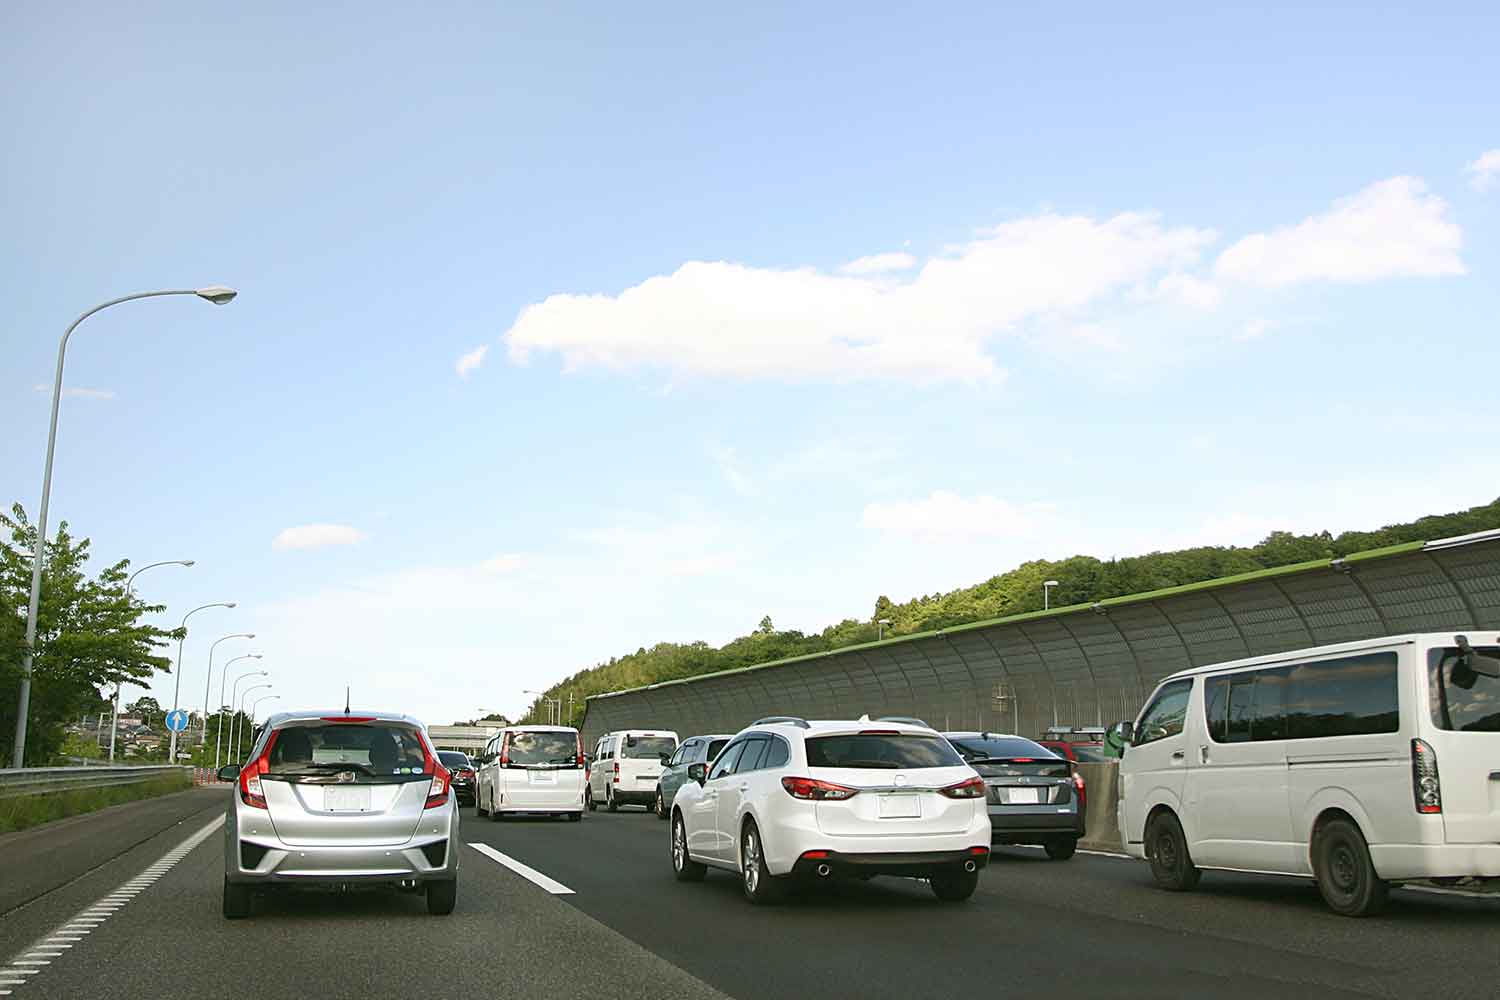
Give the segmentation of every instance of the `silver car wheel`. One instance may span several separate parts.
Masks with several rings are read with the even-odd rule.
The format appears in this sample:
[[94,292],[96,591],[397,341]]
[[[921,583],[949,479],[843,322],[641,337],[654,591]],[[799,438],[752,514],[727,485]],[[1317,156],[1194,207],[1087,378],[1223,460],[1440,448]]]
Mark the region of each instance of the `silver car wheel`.
[[753,896],[759,888],[760,868],[760,859],[759,846],[754,827],[747,827],[744,834],[742,851],[743,859],[743,874],[746,891]]

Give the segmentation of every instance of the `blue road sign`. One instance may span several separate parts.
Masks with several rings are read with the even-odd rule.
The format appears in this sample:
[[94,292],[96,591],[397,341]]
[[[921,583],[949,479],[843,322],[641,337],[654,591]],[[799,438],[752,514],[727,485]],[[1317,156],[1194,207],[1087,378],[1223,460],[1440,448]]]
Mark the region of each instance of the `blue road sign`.
[[173,732],[183,732],[188,728],[189,720],[189,715],[187,711],[183,709],[178,709],[166,714],[165,719],[165,724],[168,729]]

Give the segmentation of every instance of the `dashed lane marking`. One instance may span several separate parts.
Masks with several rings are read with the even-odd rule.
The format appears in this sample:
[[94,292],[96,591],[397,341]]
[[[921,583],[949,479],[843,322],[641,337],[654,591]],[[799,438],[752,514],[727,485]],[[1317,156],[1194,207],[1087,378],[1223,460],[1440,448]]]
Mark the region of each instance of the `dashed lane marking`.
[[538,871],[485,844],[470,843],[470,847],[554,895],[574,894],[574,890]]
[[13,995],[15,990],[32,982],[70,948],[122,909],[129,901],[168,872],[202,842],[222,826],[225,818],[221,815],[183,841],[139,875],[77,913],[74,917],[41,936],[30,946],[15,955],[6,966],[0,967],[0,997]]

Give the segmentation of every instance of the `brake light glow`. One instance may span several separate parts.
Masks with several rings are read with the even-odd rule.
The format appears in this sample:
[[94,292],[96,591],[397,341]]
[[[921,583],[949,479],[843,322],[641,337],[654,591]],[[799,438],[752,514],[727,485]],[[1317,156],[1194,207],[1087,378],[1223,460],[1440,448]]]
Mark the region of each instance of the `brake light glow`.
[[968,849],[968,854],[975,856],[986,856],[990,853],[990,849],[988,847],[980,846],[975,846]]
[[423,773],[430,776],[430,781],[423,809],[439,808],[447,804],[451,778],[450,772],[439,762],[424,738],[421,742],[424,755]]
[[982,778],[977,776],[955,784],[939,789],[940,794],[953,799],[971,799],[984,797],[986,793],[986,785]]
[[830,852],[826,850],[810,850],[804,852],[801,856],[801,860],[825,860],[829,857]]
[[797,799],[819,801],[840,801],[849,799],[858,793],[858,789],[809,778],[788,776],[782,778],[781,783],[788,794]]
[[510,733],[506,733],[502,740],[499,761],[501,767],[507,767],[510,762],[508,755],[508,746],[510,738]]
[[375,717],[359,717],[344,715],[339,716],[323,717],[319,721],[331,723],[367,723],[375,721]]
[[613,765],[613,783],[620,783],[620,765],[617,760]]
[[1421,814],[1442,814],[1441,787],[1436,754],[1432,747],[1421,739],[1413,739],[1411,743],[1413,789],[1416,811]]
[[269,755],[279,735],[279,730],[272,733],[261,753],[254,760],[247,763],[241,770],[238,777],[239,792],[242,802],[248,806],[260,809],[268,809],[260,776],[269,772]]

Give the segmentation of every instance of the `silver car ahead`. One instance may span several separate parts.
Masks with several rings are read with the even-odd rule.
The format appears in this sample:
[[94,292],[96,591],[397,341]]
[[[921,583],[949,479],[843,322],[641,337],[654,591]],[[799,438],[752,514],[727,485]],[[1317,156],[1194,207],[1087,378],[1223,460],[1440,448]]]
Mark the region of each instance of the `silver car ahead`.
[[454,909],[457,885],[459,816],[448,770],[441,764],[421,722],[402,714],[338,711],[273,714],[256,741],[243,768],[233,765],[220,770],[220,777],[237,783],[225,824],[224,917],[248,917],[255,890],[279,886],[347,888],[386,885],[425,892],[428,912],[444,916]]

